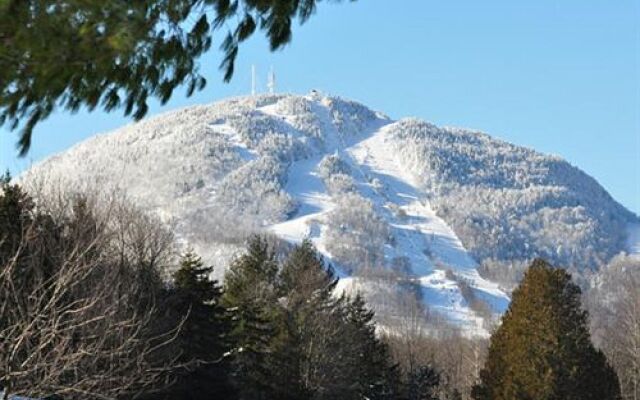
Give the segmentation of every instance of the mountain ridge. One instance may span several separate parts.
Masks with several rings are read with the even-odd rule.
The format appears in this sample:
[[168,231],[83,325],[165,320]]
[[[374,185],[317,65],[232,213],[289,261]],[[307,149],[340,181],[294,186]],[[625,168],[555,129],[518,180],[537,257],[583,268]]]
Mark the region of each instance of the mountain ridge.
[[563,160],[491,138],[488,134],[456,128],[443,128],[415,119],[393,120],[358,103],[317,93],[305,96],[271,95],[233,98],[207,105],[183,108],[94,137],[34,166],[20,177],[20,181],[65,181],[73,186],[92,185],[106,189],[120,186],[138,205],[174,223],[179,240],[194,246],[210,262],[223,266],[237,252],[244,237],[252,231],[270,232],[294,244],[308,237],[340,271],[342,289],[364,291],[380,313],[394,315],[391,299],[410,289],[432,312],[465,329],[487,332],[484,322],[505,309],[509,298],[496,282],[486,279],[512,265],[526,263],[534,256],[543,256],[560,265],[565,261],[593,269],[622,251],[636,249],[636,235],[627,235],[627,224],[638,224],[638,217],[619,204],[592,178]]

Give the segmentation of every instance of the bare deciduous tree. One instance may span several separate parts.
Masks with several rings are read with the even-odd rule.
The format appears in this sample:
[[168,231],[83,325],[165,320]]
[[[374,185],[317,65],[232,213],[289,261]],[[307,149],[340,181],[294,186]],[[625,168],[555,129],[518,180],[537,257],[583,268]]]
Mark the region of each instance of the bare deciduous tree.
[[407,296],[401,304],[400,312],[393,326],[395,330],[388,332],[385,339],[390,347],[393,358],[397,361],[406,377],[414,373],[422,366],[429,366],[440,372],[440,381],[438,391],[439,398],[446,399],[470,399],[470,391],[477,378],[486,354],[486,341],[478,337],[470,338],[463,336],[460,330],[443,319],[424,309],[424,305],[414,297]]
[[603,271],[598,285],[587,298],[588,305],[592,316],[591,328],[595,343],[600,346],[615,369],[618,375],[624,399],[633,400],[640,400],[640,262],[637,258],[626,256],[620,256],[613,259]]
[[5,254],[0,260],[0,384],[4,389],[4,400],[15,394],[36,397],[58,394],[71,399],[135,397],[144,391],[161,388],[170,383],[170,371],[177,367],[175,360],[180,354],[172,354],[170,346],[180,329],[180,321],[159,323],[162,298],[160,267],[167,265],[171,252],[171,236],[151,219],[118,202],[103,204],[85,197],[77,197],[62,206],[59,201],[70,201],[70,197],[59,196],[55,202],[50,196],[47,203],[40,197],[38,211],[32,211],[30,222],[21,228],[22,239],[11,254]]

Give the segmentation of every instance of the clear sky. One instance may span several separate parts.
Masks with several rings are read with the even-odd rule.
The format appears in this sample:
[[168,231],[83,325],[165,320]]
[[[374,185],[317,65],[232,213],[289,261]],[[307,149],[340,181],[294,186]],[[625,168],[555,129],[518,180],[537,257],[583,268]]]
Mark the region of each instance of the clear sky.
[[[543,152],[558,154],[596,178],[617,200],[636,213],[640,213],[640,0],[538,0],[534,1],[478,0],[360,0],[354,3],[321,2],[316,15],[306,24],[295,29],[293,41],[284,51],[270,54],[265,39],[257,36],[241,48],[235,76],[231,84],[223,84],[218,70],[219,52],[211,53],[199,61],[209,83],[205,90],[188,99],[180,92],[165,106],[152,105],[150,115],[191,104],[205,103],[233,95],[247,94],[250,89],[250,64],[256,64],[263,89],[269,67],[273,65],[277,74],[279,91],[302,93],[315,89],[360,101],[395,118],[416,116],[438,124],[474,128],[516,144],[528,146]],[[120,113],[83,112],[73,115],[60,111],[36,128],[33,148],[25,159],[15,157],[16,133],[0,130],[0,167],[18,173],[32,163],[67,148],[93,134],[110,130],[128,122]]]

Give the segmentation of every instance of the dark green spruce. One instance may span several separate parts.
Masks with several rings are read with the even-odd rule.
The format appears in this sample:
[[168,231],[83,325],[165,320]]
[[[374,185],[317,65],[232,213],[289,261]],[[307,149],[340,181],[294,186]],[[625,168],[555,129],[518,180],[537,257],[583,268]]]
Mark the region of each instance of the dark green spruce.
[[177,374],[176,382],[161,397],[168,399],[200,400],[215,398],[233,398],[234,391],[227,377],[233,353],[232,344],[229,337],[231,326],[231,319],[225,308],[221,304],[222,289],[215,281],[210,279],[213,267],[205,267],[201,259],[189,250],[182,258],[179,269],[174,273],[174,284],[169,294],[168,306],[177,319],[181,319],[182,327],[175,345],[180,354],[178,362],[185,365]]
[[222,301],[233,317],[233,326],[230,337],[234,344],[236,351],[230,371],[231,378],[242,400],[264,400],[273,398],[274,384],[273,376],[276,372],[269,363],[277,331],[277,307],[276,282],[278,267],[274,253],[265,239],[257,236],[250,239],[246,253],[233,261],[225,275],[224,293]]

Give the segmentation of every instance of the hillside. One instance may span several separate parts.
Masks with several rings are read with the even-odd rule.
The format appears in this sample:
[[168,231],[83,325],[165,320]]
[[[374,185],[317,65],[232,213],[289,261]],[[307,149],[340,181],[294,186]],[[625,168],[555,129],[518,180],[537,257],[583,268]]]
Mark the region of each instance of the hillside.
[[509,298],[497,281],[508,282],[528,260],[539,255],[566,267],[595,269],[622,251],[639,248],[638,218],[615,201],[594,179],[561,159],[496,140],[485,134],[466,130],[439,127],[414,119],[392,120],[355,102],[313,93],[308,96],[276,95],[237,98],[171,112],[92,138],[31,168],[19,178],[26,183],[40,182],[124,190],[134,202],[170,223],[181,241],[190,245],[216,266],[224,266],[250,232],[270,232],[292,244],[308,237],[336,268],[341,277],[340,289],[363,291],[380,315],[392,319],[403,315],[407,295],[420,301],[423,313],[476,333],[486,333],[484,322],[505,309]]

